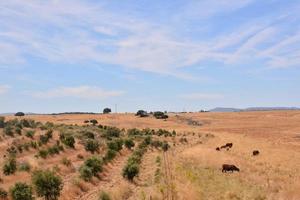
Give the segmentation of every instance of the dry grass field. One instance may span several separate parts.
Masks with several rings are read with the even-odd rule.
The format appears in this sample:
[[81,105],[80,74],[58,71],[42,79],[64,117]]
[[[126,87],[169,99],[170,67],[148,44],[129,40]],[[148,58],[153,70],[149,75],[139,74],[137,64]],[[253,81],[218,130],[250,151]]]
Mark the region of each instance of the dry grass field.
[[[171,200],[243,199],[256,200],[268,199],[281,200],[300,200],[300,111],[261,111],[259,112],[216,113],[191,113],[169,114],[168,120],[159,120],[152,117],[140,118],[132,114],[82,115],[34,115],[25,117],[44,123],[49,122],[56,124],[75,125],[83,126],[85,120],[96,119],[101,125],[114,126],[122,129],[139,128],[164,129],[177,132],[176,136],[171,137],[157,136],[152,137],[169,143],[170,149],[166,152],[149,146],[142,158],[139,175],[131,182],[122,177],[122,170],[133,150],[129,150],[123,147],[112,161],[104,166],[99,178],[94,178],[90,181],[83,181],[79,176],[78,170],[84,161],[77,156],[81,154],[84,159],[92,155],[86,151],[80,141],[76,140],[75,149],[66,148],[58,155],[50,156],[46,159],[36,158],[36,150],[32,149],[17,155],[17,161],[30,163],[32,169],[53,169],[62,177],[64,185],[59,200],[98,200],[102,190],[108,193],[111,199],[148,200],[162,199]],[[7,176],[1,175],[0,187],[8,191],[15,182],[20,180],[31,183],[31,173],[18,170],[15,174]],[[33,140],[23,136],[12,137],[4,136],[3,130],[0,129],[1,138],[0,147],[1,165],[5,164],[3,156],[7,154],[6,149],[13,143]],[[222,164],[233,164],[240,168],[240,172],[221,173]],[[53,131],[53,137],[46,146],[55,145],[55,140],[59,140],[59,130]],[[216,147],[219,147],[227,143],[233,143],[233,147],[227,150],[216,151]],[[38,140],[40,134],[45,133],[38,128],[33,139]],[[104,155],[106,150],[103,143],[97,155]],[[71,164],[67,166],[62,163],[63,158],[70,160]],[[252,155],[253,150],[259,150],[260,154],[256,156]],[[6,120],[16,118],[9,115]]]

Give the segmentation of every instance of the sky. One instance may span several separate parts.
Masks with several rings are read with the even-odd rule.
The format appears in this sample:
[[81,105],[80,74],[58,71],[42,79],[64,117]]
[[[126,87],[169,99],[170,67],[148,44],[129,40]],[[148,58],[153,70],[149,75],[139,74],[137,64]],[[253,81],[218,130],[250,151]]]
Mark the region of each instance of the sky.
[[91,112],[102,112],[103,108],[110,106],[114,112],[116,106],[118,112],[134,112],[139,109],[149,110],[186,111],[196,111],[218,107],[285,106],[300,106],[300,0],[153,0],[12,0],[0,0],[0,113],[21,111],[43,113],[80,111]]

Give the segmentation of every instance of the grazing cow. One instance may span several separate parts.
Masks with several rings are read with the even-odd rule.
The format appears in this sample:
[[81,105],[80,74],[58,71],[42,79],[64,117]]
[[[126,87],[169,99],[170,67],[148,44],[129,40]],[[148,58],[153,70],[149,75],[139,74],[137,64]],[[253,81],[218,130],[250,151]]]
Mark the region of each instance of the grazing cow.
[[254,150],[253,152],[253,156],[259,155],[260,152],[258,150]]
[[228,146],[224,145],[219,148],[221,149],[226,148]]
[[227,164],[223,164],[222,167],[222,171],[223,173],[228,171],[235,172],[233,171],[238,171],[239,172],[240,171],[239,168],[234,165]]
[[217,146],[216,151],[220,151],[220,148],[218,147]]
[[231,148],[232,148],[233,144],[234,143],[226,143],[226,145],[224,146]]

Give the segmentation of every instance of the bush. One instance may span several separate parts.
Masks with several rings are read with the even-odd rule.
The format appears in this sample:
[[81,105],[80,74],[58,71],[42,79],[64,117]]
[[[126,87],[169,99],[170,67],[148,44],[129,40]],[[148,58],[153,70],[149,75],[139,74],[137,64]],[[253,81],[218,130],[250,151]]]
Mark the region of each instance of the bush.
[[16,127],[15,130],[18,135],[22,135],[22,129],[20,127]]
[[122,149],[123,141],[122,139],[117,139],[113,141],[107,143],[108,148],[116,151],[120,151]]
[[95,176],[98,174],[96,173],[102,172],[103,168],[102,169],[103,162],[102,160],[96,157],[90,157],[92,158],[88,158],[84,163],[84,165],[90,168],[91,168],[93,175]]
[[146,111],[142,110],[138,110],[136,114],[136,116],[144,117],[148,117],[148,113]]
[[104,161],[107,162],[108,162],[114,159],[117,154],[118,153],[114,150],[110,149],[108,149],[105,156],[104,157]]
[[48,151],[43,149],[41,150],[40,151],[39,149],[38,156],[44,159],[46,159],[48,155]]
[[93,139],[87,139],[85,143],[85,150],[88,151],[89,151],[93,154],[95,153],[93,152],[99,151],[99,146],[100,146],[98,141]]
[[3,173],[6,175],[14,174],[16,172],[17,168],[17,163],[15,158],[13,157],[11,158],[9,158],[8,161],[4,164],[3,169]]
[[95,139],[95,136],[93,132],[92,132],[87,131],[83,133],[85,138],[91,139]]
[[17,149],[13,146],[6,149],[6,151],[10,154],[8,155],[14,157],[17,153]]
[[31,169],[31,167],[29,163],[25,162],[21,163],[20,163],[18,168],[20,172],[21,171],[24,171],[29,172]]
[[80,176],[83,180],[88,181],[90,181],[92,179],[93,175],[91,168],[88,167],[84,165],[82,166],[81,166],[79,170]]
[[108,193],[107,193],[103,191],[102,190],[99,196],[99,200],[111,200],[111,198]]
[[139,171],[139,167],[138,164],[134,163],[127,163],[127,164],[123,169],[123,177],[127,178],[127,179],[132,181],[135,176],[138,175]]
[[168,118],[168,114],[167,116],[164,112],[158,111],[156,112],[154,112],[153,115],[156,119],[167,119]]
[[67,146],[73,148],[75,148],[74,143],[75,145],[75,138],[73,136],[69,135],[63,137],[65,138],[61,141]]
[[5,126],[5,117],[1,117],[0,115],[0,128],[4,128]]
[[33,139],[33,137],[35,133],[35,131],[33,130],[28,130],[28,132],[27,130],[25,134],[26,136],[27,137],[28,137],[32,139]]
[[6,126],[5,125],[4,131],[5,135],[12,136],[13,137],[14,136],[13,129],[10,125]]
[[47,200],[57,200],[63,187],[63,183],[61,178],[60,177],[55,175],[54,172],[47,170],[45,171],[35,171],[33,174],[32,179],[32,183],[34,184],[36,192],[39,197],[43,197]]
[[13,188],[11,188],[10,192],[13,200],[32,200],[34,199],[32,193],[32,187],[29,185],[25,184],[27,183],[24,183],[19,182],[15,184]]
[[139,129],[133,128],[132,129],[128,129],[127,131],[127,135],[129,136],[133,136],[142,135],[142,133]]
[[107,127],[106,130],[106,137],[119,137],[121,132],[121,130],[119,128],[115,127]]
[[63,165],[67,166],[71,166],[71,160],[65,157],[61,159],[63,160],[61,161]]
[[133,140],[131,139],[126,139],[124,142],[126,148],[130,149],[135,146],[135,144]]
[[111,109],[109,108],[104,108],[103,113],[103,114],[107,114],[111,112]]
[[103,166],[103,161],[100,159],[96,157],[89,157],[80,168],[80,176],[86,181],[87,181],[91,180],[92,176],[97,176],[97,175],[100,171],[101,173],[103,169],[102,164]]
[[0,188],[0,199],[7,199],[8,193],[7,191],[6,191],[2,188]]
[[15,116],[25,116],[25,113],[21,112],[17,112],[16,114],[15,112]]
[[45,135],[40,135],[40,137],[39,141],[43,144],[47,144],[49,140],[49,137]]

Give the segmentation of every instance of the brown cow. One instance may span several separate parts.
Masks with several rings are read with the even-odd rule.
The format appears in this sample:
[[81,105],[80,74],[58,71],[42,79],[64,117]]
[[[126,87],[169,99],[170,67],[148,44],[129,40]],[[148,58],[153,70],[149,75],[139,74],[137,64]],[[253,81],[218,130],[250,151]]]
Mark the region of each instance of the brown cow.
[[226,143],[226,145],[224,146],[231,148],[232,148],[233,144],[234,143]]
[[228,164],[223,164],[222,167],[222,171],[223,173],[228,171],[235,172],[233,171],[238,171],[239,173],[240,169],[234,165]]
[[253,152],[253,156],[259,155],[260,152],[258,150],[254,150]]
[[216,151],[220,151],[220,148],[218,147],[217,146]]

